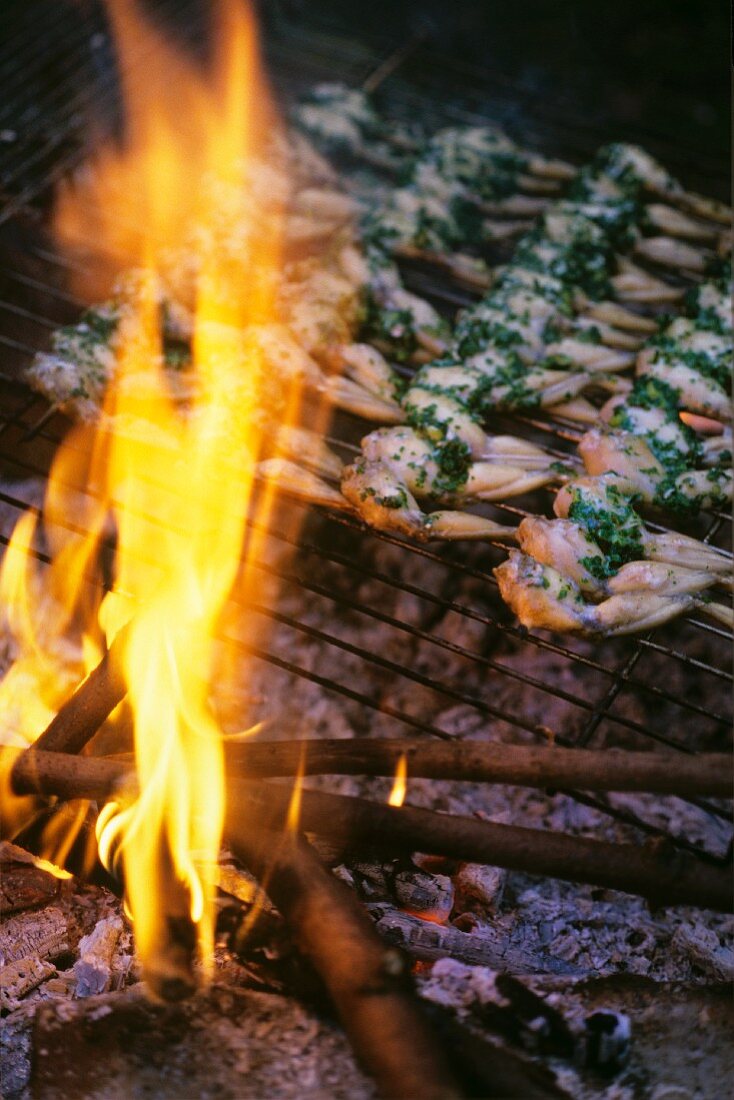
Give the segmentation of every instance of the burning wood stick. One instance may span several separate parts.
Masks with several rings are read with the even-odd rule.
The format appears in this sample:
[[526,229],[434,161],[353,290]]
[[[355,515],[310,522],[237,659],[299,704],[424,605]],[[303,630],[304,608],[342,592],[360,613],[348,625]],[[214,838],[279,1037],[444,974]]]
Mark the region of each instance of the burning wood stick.
[[447,1098],[460,1095],[441,1052],[448,1049],[448,1058],[463,1082],[479,1072],[483,1095],[531,1100],[559,1100],[567,1094],[556,1086],[553,1077],[505,1051],[484,1043],[474,1052],[482,1064],[467,1065],[467,1051],[457,1054],[455,1046],[470,1041],[463,1028],[431,1009],[431,1019],[436,1021],[441,1032],[451,1031],[451,1042],[439,1043],[412,993],[408,965],[401,952],[386,946],[352,892],[326,871],[312,849],[292,833],[284,835],[255,832],[241,818],[228,822],[228,838],[233,850],[263,881],[266,891],[293,928],[300,947],[322,977],[358,1056],[386,1097]]
[[[418,778],[432,778],[546,788],[579,788],[596,791],[638,791],[682,796],[727,797],[731,794],[731,760],[728,754],[691,755],[672,753],[576,749],[469,742],[427,743],[421,740],[347,739],[226,744],[225,749],[230,774],[245,777],[291,777],[301,769],[304,774],[392,776],[401,757],[406,757],[408,775]],[[63,784],[57,792],[63,797],[73,797],[78,778],[65,757],[54,769],[54,782]],[[43,784],[44,769],[42,756],[39,762],[39,777]],[[38,740],[31,751],[44,748]]]
[[418,960],[434,962],[445,957],[471,965],[509,971],[514,974],[552,973],[562,976],[579,978],[587,975],[575,966],[542,951],[528,948],[526,944],[515,944],[506,932],[494,926],[482,928],[481,935],[462,931],[450,924],[442,925],[416,917],[408,912],[378,903],[367,905],[381,938],[399,947]]
[[283,835],[253,829],[246,819],[230,813],[227,832],[233,850],[263,882],[268,894],[292,926],[299,945],[323,979],[358,1056],[376,1080],[383,1096],[443,1100],[460,1096],[429,1027],[410,989],[409,966],[401,954],[382,943],[364,909],[346,886],[328,873],[310,847],[290,832]]
[[293,776],[301,768],[305,774],[393,775],[400,757],[406,757],[408,776],[497,783],[536,787],[579,787],[587,790],[640,791],[670,794],[727,797],[731,794],[731,758],[726,754],[687,755],[670,753],[572,749],[557,747],[508,745],[471,742],[428,743],[418,740],[360,740],[292,741],[228,745],[226,752],[230,772],[248,776]]
[[76,753],[82,750],[113,710],[123,699],[127,689],[122,672],[121,658],[127,633],[124,627],[117,636],[101,661],[64,704],[56,715],[34,743],[33,748],[50,752]]
[[15,793],[22,794],[57,797],[62,800],[85,799],[103,801],[115,795],[131,773],[131,764],[99,758],[77,757],[67,753],[38,750],[19,750],[14,747],[0,748],[0,760],[6,761],[15,755],[16,759],[12,767],[11,785]]
[[[686,854],[668,849],[614,843],[516,826],[498,824],[404,806],[399,808],[355,798],[308,790],[302,792],[301,821],[303,829],[338,840],[346,850],[370,848],[382,854],[403,851],[419,851],[614,889],[640,895],[656,905],[692,905],[728,911],[732,908],[732,892],[729,871],[708,865]],[[244,816],[254,812],[256,822],[281,824],[286,817],[290,800],[290,788],[235,780],[229,784],[229,805],[239,805]]]
[[[100,797],[100,788],[93,783],[89,789],[79,782],[79,771],[72,766],[78,759],[70,754],[80,752],[123,698],[127,689],[122,670],[122,653],[128,631],[124,628],[116,637],[102,660],[66,702],[26,755],[30,773],[36,775],[30,786],[40,794],[44,789],[38,762],[47,752],[55,762],[61,782],[57,793],[64,798]],[[176,876],[168,846],[163,842],[159,852],[159,876],[167,885],[165,892],[165,919],[159,930],[157,946],[151,955],[156,961],[147,968],[146,979],[150,993],[163,1002],[176,1002],[192,994],[196,987],[193,966],[196,949],[196,934],[190,911],[191,907],[189,893]],[[105,797],[114,793],[123,777],[119,769],[110,771],[100,785]],[[99,774],[94,782],[100,783]]]
[[[382,854],[419,851],[624,891],[645,897],[654,905],[692,905],[730,912],[733,905],[729,872],[666,846],[655,847],[619,844],[516,826],[498,824],[405,806],[397,808],[356,798],[305,790],[301,796],[301,822],[303,829],[337,840],[344,849],[372,850]],[[125,773],[126,766],[118,762],[69,757],[34,751],[21,754],[9,773],[15,793],[61,794],[65,797],[107,797]],[[284,826],[292,797],[289,786],[232,779],[228,786],[229,819],[241,817],[255,833],[260,827],[278,830]]]
[[[312,850],[291,833],[278,834],[253,828],[240,814],[236,801],[227,821],[227,838],[236,854],[262,878],[267,891],[295,931],[299,944],[323,979],[357,1052],[385,1095],[392,1097],[425,1097],[446,1100],[460,1094],[439,1051],[441,1044],[437,1042],[411,993],[408,967],[400,952],[383,944],[364,908],[344,885],[328,874]],[[104,797],[114,793],[126,772],[121,762],[42,753],[24,754],[17,760],[14,781],[26,789],[48,792],[52,788],[64,798],[80,795]],[[565,1095],[514,1058],[508,1068],[504,1053],[496,1065],[490,1047],[483,1049],[485,1086],[491,1082],[495,1087],[489,1095],[531,1096],[539,1100]]]

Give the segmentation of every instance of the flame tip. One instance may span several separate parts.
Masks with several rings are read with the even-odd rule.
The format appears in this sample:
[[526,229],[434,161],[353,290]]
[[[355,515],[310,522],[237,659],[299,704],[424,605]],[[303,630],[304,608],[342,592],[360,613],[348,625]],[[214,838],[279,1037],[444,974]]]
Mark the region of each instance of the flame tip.
[[398,808],[403,805],[407,792],[407,757],[405,753],[401,753],[398,759],[392,788],[388,798],[388,805]]

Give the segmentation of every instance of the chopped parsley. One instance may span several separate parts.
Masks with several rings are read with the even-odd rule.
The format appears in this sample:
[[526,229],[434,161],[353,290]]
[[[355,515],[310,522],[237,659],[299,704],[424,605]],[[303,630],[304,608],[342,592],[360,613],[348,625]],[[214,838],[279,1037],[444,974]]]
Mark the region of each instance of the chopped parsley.
[[418,344],[412,315],[409,310],[391,309],[382,306],[369,290],[365,297],[360,335],[362,339],[389,346],[392,355],[399,362],[404,362],[410,359],[417,349]]
[[469,446],[461,439],[451,439],[436,446],[433,456],[439,468],[440,473],[433,479],[432,487],[438,494],[453,493],[466,483],[472,459]]
[[465,324],[458,334],[457,352],[461,359],[468,358],[485,350],[489,345],[499,349],[507,349],[523,342],[523,335],[508,325],[495,321],[489,321],[478,319]]
[[638,494],[624,494],[617,485],[610,484],[605,487],[606,507],[596,496],[588,495],[578,487],[571,487],[572,503],[568,512],[568,518],[578,524],[603,552],[605,558],[593,558],[597,564],[589,565],[590,558],[583,559],[582,564],[595,576],[599,576],[599,570],[605,570],[605,576],[613,576],[625,562],[641,559],[644,555],[643,546],[643,529],[641,520],[633,508]]
[[684,348],[674,337],[667,336],[663,333],[653,337],[649,344],[657,349],[656,361],[662,361],[666,363],[679,363],[725,387],[731,374],[730,356],[727,352],[715,353]]

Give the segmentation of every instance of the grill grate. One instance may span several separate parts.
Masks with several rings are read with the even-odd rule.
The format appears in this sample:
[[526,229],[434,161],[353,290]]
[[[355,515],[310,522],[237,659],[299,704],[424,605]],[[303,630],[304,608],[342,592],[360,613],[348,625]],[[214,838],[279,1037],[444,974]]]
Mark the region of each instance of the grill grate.
[[[449,546],[437,549],[407,544],[386,532],[367,531],[353,517],[310,513],[295,499],[291,506],[305,516],[299,537],[275,526],[269,536],[297,551],[287,568],[259,559],[254,567],[315,600],[317,623],[266,602],[250,610],[280,628],[266,646],[235,638],[235,643],[259,660],[363,707],[396,725],[438,737],[454,736],[440,717],[448,706],[463,706],[484,721],[502,723],[537,738],[551,735],[561,745],[655,742],[682,752],[721,746],[730,726],[726,631],[692,616],[639,638],[596,644],[527,633],[512,621],[497,595],[491,567],[500,560],[500,548]],[[18,147],[0,147],[0,172],[5,200],[0,209],[0,252],[6,261],[0,285],[0,345],[5,350],[0,387],[0,465],[5,476],[0,542],[6,544],[17,516],[31,502],[18,479],[45,478],[55,449],[68,424],[18,380],[21,366],[47,341],[50,330],[78,316],[80,305],[64,286],[72,262],[58,256],[42,237],[42,213],[57,180],[79,161],[84,149],[83,115],[93,77],[96,103],[107,103],[113,116],[115,81],[101,21],[90,17],[88,22],[49,23],[49,37],[19,30],[0,64],[9,92],[0,127],[31,119]],[[479,74],[434,57],[419,43],[368,46],[330,33],[300,29],[296,38],[286,26],[269,44],[281,87],[290,94],[319,79],[343,79],[358,84],[381,64],[395,112],[420,111],[428,121],[482,121],[481,111],[465,104],[486,103],[487,89],[478,94]],[[557,144],[550,151],[584,157],[610,135],[560,118],[533,98],[532,88],[493,79],[485,83],[507,117],[520,103],[532,134],[548,121],[546,140]],[[574,792],[575,798],[622,822],[716,861],[730,858],[730,811],[724,804],[696,801],[716,840],[683,837],[609,798]],[[568,453],[579,435],[572,425],[556,420],[517,416],[512,430],[535,434],[560,457]],[[472,300],[462,291],[417,268],[406,273],[412,286],[446,311]],[[338,415],[329,442],[348,459],[365,426],[353,417]],[[389,656],[356,643],[349,626],[354,621],[381,624],[390,640]],[[303,638],[338,655],[335,672],[314,670],[301,656]],[[722,513],[705,516],[693,532],[716,545],[726,545],[727,517]],[[404,701],[409,685],[431,693],[437,717],[431,722]],[[363,583],[384,591],[410,608],[408,615],[359,598]],[[402,82],[401,69],[432,73],[432,85],[418,93]],[[452,675],[439,679],[425,670],[427,654],[445,653]],[[562,728],[550,729],[536,717],[546,705],[564,704]],[[42,86],[29,112],[22,113],[24,82]],[[520,517],[530,511],[510,503],[494,507],[493,514]],[[50,82],[42,85],[52,33],[56,33]],[[84,50],[86,87],[78,72],[79,47],[90,39],[94,48]],[[194,4],[186,35],[195,41],[201,29]],[[430,91],[453,82],[450,102]],[[160,0],[155,9],[163,15],[182,8]],[[706,161],[700,170],[712,180],[718,179],[716,166]],[[533,498],[543,508],[549,499],[542,492]],[[96,51],[108,64],[89,62]],[[572,689],[582,675],[584,694]],[[470,627],[471,644],[462,637]]]

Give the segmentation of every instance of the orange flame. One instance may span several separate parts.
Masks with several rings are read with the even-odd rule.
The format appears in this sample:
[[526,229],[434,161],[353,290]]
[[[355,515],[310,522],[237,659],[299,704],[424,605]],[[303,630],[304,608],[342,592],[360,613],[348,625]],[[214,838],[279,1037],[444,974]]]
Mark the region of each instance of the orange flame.
[[404,752],[399,756],[392,788],[388,800],[389,806],[399,807],[403,805],[407,792],[407,758]]
[[[93,636],[89,634],[86,648],[72,630],[77,607],[82,597],[78,585],[79,577],[73,553],[60,554],[56,567],[34,569],[32,555],[38,532],[38,516],[30,510],[18,521],[5,554],[0,572],[0,602],[14,646],[14,659],[0,684],[0,711],[3,716],[1,741],[5,745],[25,749],[49,722],[86,670],[84,656],[95,652]],[[14,797],[10,791],[9,774],[16,754],[8,753],[0,757],[0,830],[3,836],[12,836],[34,816],[34,799]],[[63,862],[64,854],[76,838],[73,829],[62,839],[54,827],[46,827],[42,843],[43,854],[55,862]],[[55,530],[49,521],[47,533],[49,543],[53,546]],[[69,537],[69,551],[76,542],[74,534]],[[65,590],[60,582],[65,576],[68,586]]]
[[305,772],[305,749],[302,748],[290,798],[286,818],[286,830],[290,833],[295,833],[299,830],[301,817],[303,784]]
[[[35,523],[30,514],[20,522],[4,565],[0,588],[19,620],[22,655],[1,686],[3,692],[28,675],[42,687],[18,722],[21,744],[37,737],[81,673],[98,658],[102,634],[108,644],[127,623],[124,669],[133,721],[138,794],[123,804],[110,803],[98,820],[99,851],[107,861],[120,856],[143,969],[154,973],[167,895],[184,892],[205,960],[213,947],[212,898],[224,810],[222,736],[209,705],[216,629],[228,599],[247,604],[251,580],[246,557],[255,554],[273,492],[254,495],[256,464],[262,451],[263,391],[271,391],[257,333],[274,318],[286,182],[264,162],[263,135],[275,120],[262,78],[251,12],[235,2],[218,5],[213,63],[205,70],[178,52],[142,16],[136,0],[110,0],[110,13],[119,51],[129,124],[126,144],[106,146],[84,177],[60,193],[55,222],[61,241],[90,248],[116,269],[136,270],[127,281],[116,334],[114,380],[107,388],[100,425],[72,430],[54,465],[44,515],[54,553],[41,585],[60,608],[37,629],[39,603],[26,562]],[[165,367],[165,325],[175,307],[178,325],[191,330],[191,365],[180,375]],[[116,534],[114,585],[100,603],[87,582],[96,567],[101,539]],[[71,672],[62,679],[58,649],[74,624],[81,624]],[[294,384],[280,398],[279,422],[294,418],[301,394]],[[154,59],[142,80],[128,60],[142,46]],[[258,523],[246,533],[246,517],[257,508]],[[81,515],[78,533],[68,520]]]

